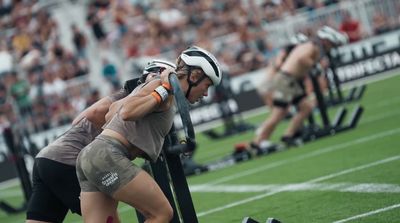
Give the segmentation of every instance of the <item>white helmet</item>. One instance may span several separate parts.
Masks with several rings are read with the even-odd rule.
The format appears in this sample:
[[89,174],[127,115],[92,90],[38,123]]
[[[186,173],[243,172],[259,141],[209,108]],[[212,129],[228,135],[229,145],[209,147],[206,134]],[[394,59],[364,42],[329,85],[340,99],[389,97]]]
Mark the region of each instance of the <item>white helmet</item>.
[[149,64],[145,67],[144,67],[142,75],[139,80],[141,82],[139,83],[144,83],[149,73],[156,73],[160,72],[162,68],[171,68],[176,69],[176,65],[175,64],[165,60],[159,59],[155,59],[148,63]]
[[347,43],[348,42],[348,38],[346,34],[340,32],[328,26],[323,26],[322,28],[318,29],[317,34],[318,38],[323,39],[325,39],[329,41],[335,45],[342,45]]
[[297,45],[298,44],[307,42],[309,39],[305,34],[301,33],[298,33],[296,34],[289,39],[290,43],[294,45]]
[[192,66],[198,67],[202,69],[206,76],[210,78],[213,83],[214,86],[219,85],[221,81],[222,77],[222,72],[221,74],[220,66],[216,58],[209,52],[201,48],[196,46],[192,46],[181,53],[180,57],[187,65]]
[[175,64],[165,60],[159,59],[155,59],[148,63],[148,65],[144,68],[143,73],[143,75],[154,72],[158,72],[160,68],[171,68],[176,69],[176,65]]

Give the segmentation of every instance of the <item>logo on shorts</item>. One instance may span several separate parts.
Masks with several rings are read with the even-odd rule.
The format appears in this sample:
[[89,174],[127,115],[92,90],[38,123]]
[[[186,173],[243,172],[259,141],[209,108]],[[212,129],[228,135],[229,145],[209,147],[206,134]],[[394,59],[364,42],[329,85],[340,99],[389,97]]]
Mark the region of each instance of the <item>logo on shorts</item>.
[[109,186],[115,183],[119,178],[117,173],[115,172],[109,172],[107,173],[103,176],[101,180],[102,180],[101,183],[105,186]]

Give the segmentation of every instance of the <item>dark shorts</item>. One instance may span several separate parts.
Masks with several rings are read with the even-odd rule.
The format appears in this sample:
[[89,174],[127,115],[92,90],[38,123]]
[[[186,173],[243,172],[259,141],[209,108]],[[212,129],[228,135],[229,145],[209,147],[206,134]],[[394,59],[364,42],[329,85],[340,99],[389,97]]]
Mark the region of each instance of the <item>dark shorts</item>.
[[306,97],[305,88],[302,80],[298,80],[291,75],[280,70],[274,78],[273,104],[275,106],[285,108],[289,106],[290,104],[297,105],[302,99]]
[[120,143],[116,140],[110,137],[102,135],[100,135],[80,152],[77,161],[77,174],[82,192],[101,192],[111,196],[119,189],[131,181],[142,169],[131,162],[128,150]]
[[69,209],[74,213],[81,215],[79,195],[80,197],[80,190],[79,183],[77,179],[75,167],[44,158],[36,158],[33,169],[33,192],[28,204],[27,213],[27,219],[40,221],[53,222],[59,223],[63,221]]

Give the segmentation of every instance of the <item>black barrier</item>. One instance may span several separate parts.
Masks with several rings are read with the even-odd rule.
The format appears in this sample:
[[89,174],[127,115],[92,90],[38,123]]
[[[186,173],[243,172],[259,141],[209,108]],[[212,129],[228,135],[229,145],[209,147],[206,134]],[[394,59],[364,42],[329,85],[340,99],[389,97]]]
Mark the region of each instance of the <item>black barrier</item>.
[[29,174],[26,167],[24,158],[24,154],[22,150],[22,141],[18,135],[16,136],[11,128],[6,128],[3,133],[4,139],[8,148],[10,152],[11,158],[16,168],[23,192],[25,200],[19,207],[14,207],[4,201],[0,201],[0,208],[4,211],[9,214],[13,214],[21,212],[26,210],[27,205],[27,201],[28,201],[32,193],[32,187]]
[[[185,141],[183,144],[179,142],[174,126],[171,129],[164,142],[162,152],[157,162],[151,164],[148,172],[152,173],[153,177],[160,187],[169,201],[174,211],[174,215],[171,221],[173,223],[185,222],[190,223],[197,223],[198,221],[189,189],[183,169],[180,157],[183,153],[192,153],[196,147],[194,130],[190,116],[188,103],[180,87],[179,81],[175,74],[170,74],[169,80],[172,87],[178,112],[182,121],[182,124],[185,136]],[[145,221],[144,217],[139,213],[137,212],[139,222],[141,223]]]
[[[378,53],[376,52],[372,55],[367,56],[349,61],[350,62],[343,63],[337,62],[334,69],[339,79],[340,83],[344,83],[367,77],[375,75],[398,68],[400,68],[400,48],[395,48],[393,49],[388,49]],[[340,58],[340,55],[335,56]],[[338,61],[338,58],[335,60]]]
[[366,87],[365,85],[357,86],[351,88],[348,95],[346,97],[344,94],[342,90],[342,83],[339,78],[337,73],[336,68],[339,64],[339,58],[332,56],[332,53],[328,53],[328,57],[330,64],[330,72],[326,73],[326,75],[328,82],[328,98],[324,99],[325,102],[324,102],[327,107],[332,106],[334,106],[350,102],[353,102],[361,99],[365,91]]

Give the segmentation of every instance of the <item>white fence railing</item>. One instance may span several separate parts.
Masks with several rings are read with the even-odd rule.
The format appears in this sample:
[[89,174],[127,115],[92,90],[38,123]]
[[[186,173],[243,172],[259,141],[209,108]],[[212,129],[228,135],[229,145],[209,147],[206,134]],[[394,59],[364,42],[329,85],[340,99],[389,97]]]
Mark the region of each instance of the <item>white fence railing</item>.
[[378,13],[383,14],[389,26],[395,27],[400,25],[399,17],[400,11],[400,1],[396,0],[358,0],[354,1],[345,1],[323,8],[316,10],[299,13],[292,16],[289,16],[281,20],[264,24],[264,28],[268,34],[267,39],[271,42],[280,46],[286,43],[290,36],[292,36],[297,32],[302,32],[313,31],[323,25],[329,25],[338,28],[343,19],[343,13],[348,12],[352,18],[360,22],[360,23],[364,37],[372,36],[374,33],[373,26],[374,28],[374,16]]

